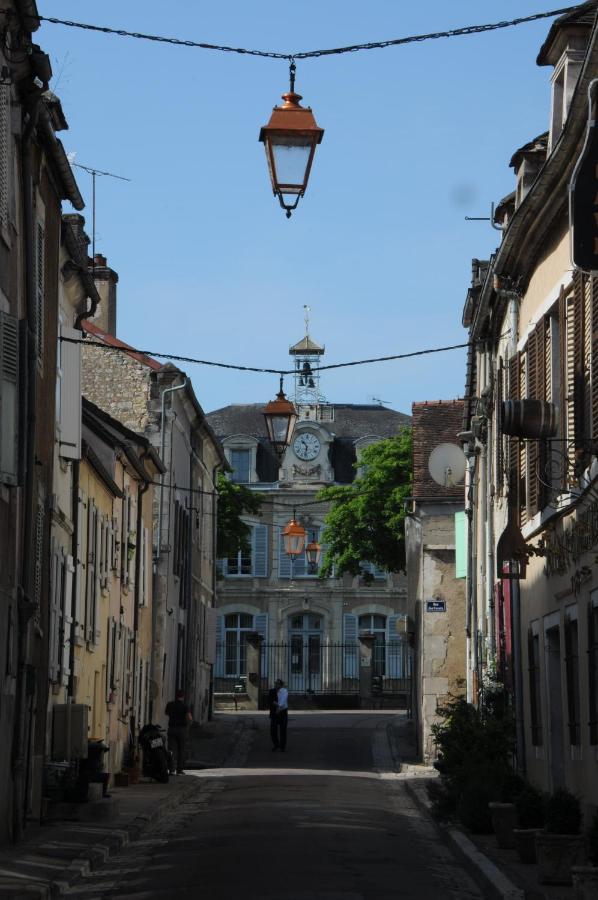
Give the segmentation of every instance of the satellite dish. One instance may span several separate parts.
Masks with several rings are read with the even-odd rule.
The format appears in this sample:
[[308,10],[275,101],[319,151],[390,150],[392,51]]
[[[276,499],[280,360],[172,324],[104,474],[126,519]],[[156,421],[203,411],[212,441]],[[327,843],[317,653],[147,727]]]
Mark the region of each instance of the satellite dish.
[[467,465],[465,455],[459,446],[449,443],[442,443],[433,450],[430,456],[428,464],[430,475],[436,483],[446,488],[455,486],[463,481]]

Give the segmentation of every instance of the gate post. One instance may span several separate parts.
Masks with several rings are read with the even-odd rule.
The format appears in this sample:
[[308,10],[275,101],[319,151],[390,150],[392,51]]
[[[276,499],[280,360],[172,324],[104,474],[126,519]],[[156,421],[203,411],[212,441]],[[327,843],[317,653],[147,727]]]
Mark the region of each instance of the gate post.
[[247,632],[245,635],[246,647],[246,668],[247,674],[246,689],[250,707],[256,710],[259,710],[259,703],[261,687],[261,635],[257,632]]
[[373,650],[375,639],[375,635],[359,635],[359,696],[360,708],[372,708],[373,704],[372,700]]

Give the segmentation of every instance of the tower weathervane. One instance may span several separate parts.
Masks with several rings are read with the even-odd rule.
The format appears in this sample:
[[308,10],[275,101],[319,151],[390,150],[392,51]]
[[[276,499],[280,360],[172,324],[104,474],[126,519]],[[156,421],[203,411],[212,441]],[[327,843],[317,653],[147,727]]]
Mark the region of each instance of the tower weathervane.
[[304,314],[305,328],[305,335],[308,336],[309,332],[309,315],[312,308],[308,305],[304,304],[303,308],[305,312]]

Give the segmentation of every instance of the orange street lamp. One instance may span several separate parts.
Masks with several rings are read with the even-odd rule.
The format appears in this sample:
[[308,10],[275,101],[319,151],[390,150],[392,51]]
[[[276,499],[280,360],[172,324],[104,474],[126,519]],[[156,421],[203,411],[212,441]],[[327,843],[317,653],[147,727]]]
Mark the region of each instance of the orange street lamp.
[[308,567],[311,572],[315,572],[318,568],[321,556],[321,545],[316,540],[312,540],[307,545],[305,550]]
[[302,107],[299,102],[303,97],[295,92],[295,64],[292,60],[290,67],[290,91],[282,96],[284,105],[274,107],[269,123],[260,130],[259,140],[264,143],[274,195],[278,197],[281,207],[286,210],[286,217],[290,218],[292,211],[297,207],[299,200],[305,193],[317,144],[321,142],[325,130],[318,127],[311,109]]
[[283,378],[281,374],[279,392],[276,399],[269,402],[263,411],[269,439],[275,450],[280,460],[290,444],[293,431],[298,417],[296,408],[292,402],[286,398],[283,389]]
[[282,530],[285,553],[293,558],[299,556],[302,552],[305,545],[306,536],[306,530],[295,520],[295,513],[293,513],[293,517]]

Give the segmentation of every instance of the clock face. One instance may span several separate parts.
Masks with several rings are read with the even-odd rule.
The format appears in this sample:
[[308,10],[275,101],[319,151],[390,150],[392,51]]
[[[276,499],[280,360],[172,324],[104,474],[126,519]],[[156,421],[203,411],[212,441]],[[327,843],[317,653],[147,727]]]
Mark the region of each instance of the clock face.
[[296,456],[303,460],[313,460],[318,454],[320,450],[320,441],[313,433],[305,432],[297,437],[294,442],[293,447]]

